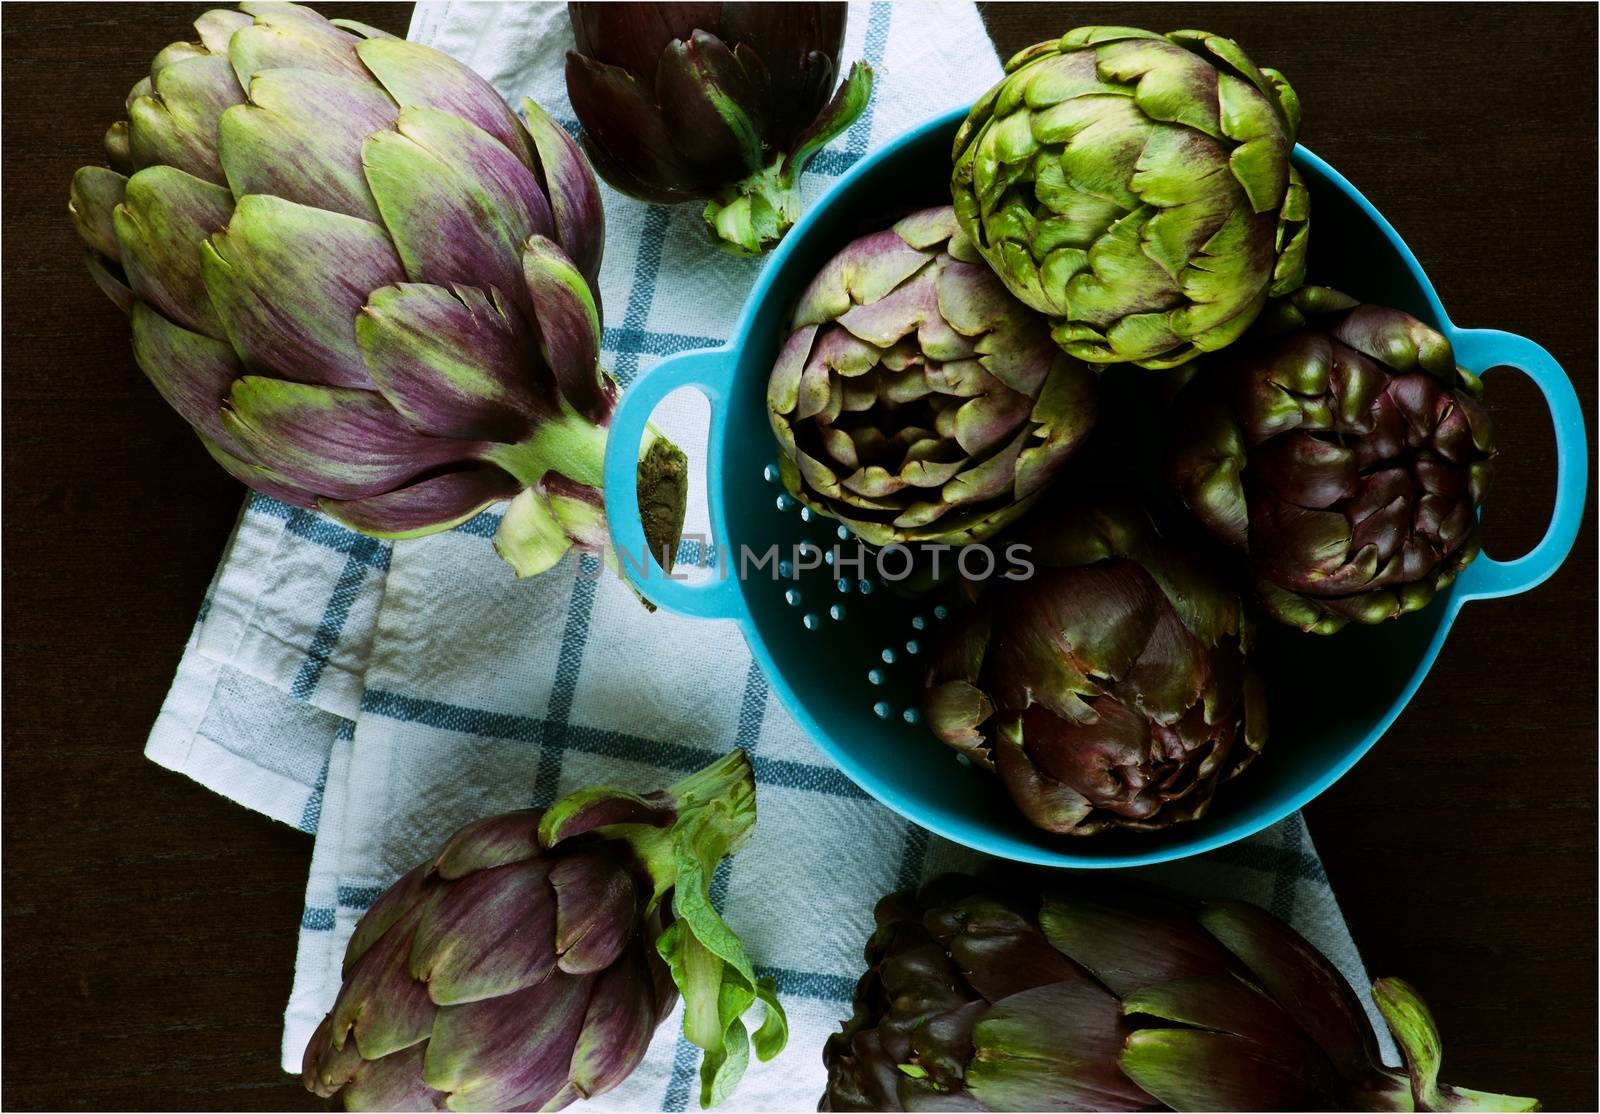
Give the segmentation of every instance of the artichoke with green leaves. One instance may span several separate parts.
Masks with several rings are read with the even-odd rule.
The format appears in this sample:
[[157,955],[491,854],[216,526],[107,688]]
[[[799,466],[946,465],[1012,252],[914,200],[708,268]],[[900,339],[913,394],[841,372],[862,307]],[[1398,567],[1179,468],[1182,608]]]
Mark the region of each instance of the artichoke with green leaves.
[[1025,818],[1038,828],[1065,835],[1088,836],[1111,829],[1156,830],[1204,816],[1219,786],[1247,769],[1266,744],[1267,712],[1263,687],[1251,656],[1252,628],[1238,595],[1158,534],[1144,511],[1110,498],[1043,503],[1009,539],[1011,546],[1025,546],[1032,574],[1023,579],[995,578],[985,583],[974,602],[953,611],[934,650],[923,701],[925,720],[935,735],[980,768],[998,777]]
[[1041,887],[1035,879],[1002,886],[949,874],[916,893],[902,891],[880,901],[851,1017],[824,1048],[829,1081],[819,1109],[827,1111],[1050,1111],[1225,1110],[1518,1111],[1538,1109],[1536,1101],[1440,1084],[1441,1044],[1433,1018],[1413,987],[1397,979],[1379,979],[1372,995],[1405,1059],[1403,1069],[1383,1065],[1371,1026],[1355,993],[1336,968],[1288,925],[1254,905],[1236,901],[1196,901],[1152,890],[1090,886],[1062,875]]
[[1351,621],[1373,624],[1419,609],[1450,584],[1478,553],[1477,514],[1492,477],[1495,449],[1492,423],[1482,403],[1482,381],[1457,364],[1448,338],[1404,311],[1362,303],[1329,288],[1306,287],[1277,305],[1243,344],[1208,359],[1175,403],[1169,470],[1176,493],[1215,537],[1245,557],[1265,609],[1275,618],[1310,632],[1333,633]]
[[[709,887],[717,863],[747,842],[756,820],[755,783],[747,754],[737,750],[667,789],[641,795],[608,786],[578,790],[547,808],[512,812],[469,824],[448,839],[439,852],[394,883],[360,919],[346,949],[340,994],[305,1050],[303,1076],[307,1088],[324,1097],[337,1095],[348,1109],[555,1110],[614,1088],[640,1064],[654,1031],[684,994],[684,1035],[703,1050],[701,1101],[709,1106],[730,1094],[748,1062],[751,1046],[763,1061],[777,1055],[787,1039],[786,1019],[770,979],[757,979],[741,945],[712,905]],[[759,1000],[766,1018],[751,1037],[742,1015]]]
[[1160,34],[1127,27],[1082,27],[1020,52],[1007,63],[1006,76],[977,102],[955,139],[952,195],[963,229],[1017,298],[1053,318],[1057,343],[1074,356],[1096,363],[1131,362],[1150,368],[1173,368],[1201,352],[1222,348],[1240,336],[1270,297],[1288,293],[1303,281],[1308,233],[1308,194],[1291,160],[1299,123],[1298,97],[1280,73],[1256,66],[1234,41],[1194,30]]
[[[547,570],[573,545],[608,553],[602,486],[602,453],[618,387],[599,365],[601,316],[596,284],[604,232],[598,189],[575,144],[545,112],[525,101],[526,126],[483,79],[442,53],[351,21],[332,22],[298,5],[257,2],[205,13],[194,23],[199,40],[167,46],[127,98],[128,117],[105,136],[111,167],[84,167],[73,178],[70,205],[95,281],[131,318],[135,359],[166,400],[195,428],[213,458],[245,484],[297,506],[316,507],[358,531],[398,539],[450,528],[497,501],[512,499],[495,544],[522,575]],[[682,452],[652,433],[640,453],[640,505],[654,553],[675,552],[686,490]]]
[[824,265],[802,294],[768,383],[768,417],[780,446],[780,470],[789,492],[814,510],[839,519],[867,544],[963,544],[985,540],[1026,511],[1086,438],[1096,419],[1097,381],[1089,366],[1057,350],[1043,318],[1010,296],[975,252],[948,205],[913,213],[885,230],[858,238]]

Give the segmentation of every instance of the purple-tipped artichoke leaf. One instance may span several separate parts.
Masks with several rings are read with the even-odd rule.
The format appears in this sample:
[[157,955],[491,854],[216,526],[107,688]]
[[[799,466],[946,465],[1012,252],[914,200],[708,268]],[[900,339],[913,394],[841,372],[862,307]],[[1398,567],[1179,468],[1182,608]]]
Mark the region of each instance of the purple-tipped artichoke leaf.
[[1115,993],[1125,997],[1146,986],[1183,978],[1225,975],[1233,969],[1229,955],[1212,937],[1194,925],[1176,902],[1152,895],[1141,904],[1132,901],[1104,902],[1061,894],[1046,897],[1039,913],[1040,928],[1053,946],[1079,963]]
[[440,437],[513,443],[526,438],[535,419],[556,409],[553,399],[540,399],[534,392],[528,365],[537,358],[531,341],[514,317],[476,288],[404,283],[375,290],[355,321],[355,332],[372,381],[390,404],[416,429]]
[[225,183],[217,150],[216,131],[218,120],[227,108],[244,102],[246,95],[224,56],[200,55],[167,66],[156,72],[149,92],[130,101],[128,139],[131,158],[135,166],[169,165],[218,185]]
[[656,72],[655,94],[673,147],[713,180],[734,182],[763,169],[762,121],[751,113],[756,109],[747,76],[723,41],[699,29],[669,43],[662,53]]
[[353,1040],[364,1059],[376,1059],[427,1040],[438,1009],[424,984],[411,978],[407,971],[407,960],[417,925],[428,907],[426,903],[410,906],[347,968],[343,985],[330,1013],[330,1034],[333,1045],[341,1049]]
[[170,319],[194,331],[220,338],[224,330],[205,288],[201,253],[195,248],[207,235],[226,226],[235,206],[228,190],[169,166],[151,166],[128,179],[124,202],[113,212],[113,225],[121,250],[121,261],[131,289],[142,299],[151,303]]
[[1318,1090],[1316,1074],[1302,1062],[1282,1060],[1274,1051],[1249,1040],[1229,1034],[1189,1029],[1145,1029],[1129,1034],[1119,1062],[1124,1074],[1161,1104],[1177,1110],[1280,1110],[1320,1108],[1333,1104],[1334,1095]]
[[227,228],[214,234],[200,248],[205,285],[230,342],[252,372],[271,372],[289,379],[366,389],[372,385],[356,339],[354,322],[372,290],[404,280],[404,276],[390,241],[380,225],[264,195],[240,197]]
[[796,183],[801,173],[818,152],[859,118],[870,102],[874,76],[871,66],[863,61],[853,63],[844,80],[821,111],[793,142],[784,159],[782,172],[790,184]]
[[642,1061],[657,1023],[653,1010],[652,980],[644,957],[644,944],[634,944],[625,956],[596,979],[583,1029],[574,1049],[569,1074],[578,1097],[588,1097],[608,1091],[623,1081]]
[[254,24],[237,29],[229,40],[227,56],[240,86],[248,88],[255,74],[265,71],[289,68],[311,69],[324,73],[362,78],[367,75],[354,50],[359,39],[335,27],[325,19],[309,9],[286,6],[252,12],[256,17]]
[[521,1105],[547,1102],[562,1090],[589,1005],[594,980],[587,976],[570,976],[556,969],[541,981],[514,992],[474,1002],[441,1008],[426,1050],[422,1076],[432,1088],[450,1093],[450,1106],[459,1110],[505,1110]]
[[317,507],[330,517],[348,527],[371,536],[395,540],[425,536],[453,528],[473,518],[493,504],[516,496],[521,488],[516,479],[494,465],[463,466],[421,479],[389,492],[360,499],[337,500],[324,498],[316,500]]
[[574,110],[584,123],[584,147],[596,171],[615,187],[655,202],[672,203],[698,197],[698,181],[676,154],[665,121],[650,89],[623,69],[597,62],[579,53],[568,52],[566,68],[567,87]]
[[394,38],[367,39],[356,48],[359,58],[401,108],[417,106],[441,110],[467,120],[492,136],[518,157],[530,171],[539,166],[530,138],[513,111],[486,80],[455,59],[422,44]]
[[420,1074],[426,1052],[426,1045],[417,1044],[379,1059],[364,1062],[356,1070],[340,1096],[346,1108],[354,1110],[418,1110],[439,1109],[444,1097],[427,1084]]
[[550,235],[554,230],[549,206],[532,172],[493,136],[460,117],[432,108],[410,107],[401,111],[396,130],[373,133],[363,145],[365,175],[409,278],[418,282],[467,285],[497,289],[519,307],[528,306],[519,268],[520,248],[530,234]]
[[530,99],[524,99],[522,103],[528,130],[538,154],[544,182],[548,191],[557,241],[579,271],[598,302],[599,277],[604,243],[604,216],[597,184],[593,174],[575,142],[545,110]]
[[445,880],[454,880],[474,872],[525,861],[535,857],[540,850],[537,838],[538,826],[542,813],[535,809],[525,809],[502,814],[466,825],[449,838],[432,865],[432,870]]
[[632,938],[637,916],[633,879],[620,864],[603,853],[578,852],[556,864],[549,877],[556,896],[556,919],[555,942],[559,967],[571,974],[599,973],[614,964]]
[[234,381],[244,372],[233,351],[225,342],[183,328],[166,319],[160,312],[144,302],[134,302],[131,311],[134,356],[137,363],[166,402],[205,437],[236,456],[240,449],[222,425],[221,410]]
[[302,384],[247,375],[235,381],[221,415],[225,432],[262,464],[331,499],[359,499],[388,492],[427,470],[456,462],[472,453],[471,444],[428,437],[406,425],[376,392]]
[[257,75],[251,84],[250,103],[229,109],[219,123],[218,140],[221,163],[233,194],[266,194],[376,222],[381,218],[362,171],[362,143],[371,133],[394,126],[399,111],[382,90],[367,82],[306,70],[274,70]]
[[195,19],[194,25],[205,48],[213,54],[226,55],[232,35],[238,30],[254,23],[254,19],[247,12],[224,9],[210,9]]
[[557,961],[554,946],[555,912],[549,889],[550,863],[537,858],[470,873],[447,886],[422,914],[409,956],[409,975],[427,986],[432,1000],[441,1005],[453,1005],[506,995],[546,979]]
[[554,241],[535,234],[522,247],[522,269],[547,362],[564,397],[576,411],[597,420],[609,413],[611,402],[598,362],[601,337],[599,311],[587,279]]
[[974,1056],[966,1075],[967,1088],[990,1110],[1044,1110],[1048,1109],[1139,1110],[1149,1107],[1151,1097],[1124,1077],[1117,1064],[1126,1031],[1115,997],[1086,979],[1032,987],[1000,1000],[973,1027]]
[[128,179],[114,170],[93,166],[80,168],[74,175],[71,186],[68,208],[80,237],[88,248],[111,260],[119,259],[120,249],[113,221],[113,210],[123,202]]
[[1409,1097],[1417,1110],[1484,1111],[1529,1111],[1543,1108],[1536,1099],[1478,1091],[1441,1084],[1438,1079],[1442,1058],[1442,1043],[1430,1010],[1412,986],[1397,978],[1380,978],[1373,983],[1372,997],[1402,1053],[1410,1086]]

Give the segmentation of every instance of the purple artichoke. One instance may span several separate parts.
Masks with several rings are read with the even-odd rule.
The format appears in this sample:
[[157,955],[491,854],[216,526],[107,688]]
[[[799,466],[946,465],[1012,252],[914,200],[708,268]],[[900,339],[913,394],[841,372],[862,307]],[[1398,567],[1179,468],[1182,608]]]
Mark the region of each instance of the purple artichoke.
[[568,54],[566,77],[570,100],[583,128],[582,141],[598,173],[619,192],[657,203],[705,201],[705,222],[719,243],[738,254],[759,254],[777,243],[799,215],[799,178],[809,160],[863,111],[871,95],[871,68],[857,61],[836,91],[846,20],[845,3],[572,3],[568,6],[578,49]]
[[1209,359],[1177,401],[1169,474],[1180,498],[1215,537],[1247,556],[1264,608],[1279,620],[1315,633],[1332,633],[1349,622],[1376,623],[1423,607],[1478,554],[1477,512],[1493,473],[1494,436],[1477,376],[1455,365],[1451,344],[1442,334],[1400,310],[1363,304],[1328,288],[1306,287],[1275,307],[1247,343]]
[[1517,1111],[1539,1109],[1536,1101],[1440,1084],[1441,1043],[1433,1018],[1413,988],[1398,979],[1379,979],[1373,986],[1374,999],[1405,1059],[1403,1070],[1382,1064],[1374,1032],[1354,992],[1336,968],[1290,927],[1257,906],[1235,901],[1199,902],[1151,890],[1091,886],[1059,876],[1042,894],[1033,881],[1005,888],[950,874],[921,890],[891,895],[880,901],[852,1016],[823,1050],[830,1079],[819,1109],[826,1111],[1328,1110]]
[[924,701],[927,724],[940,739],[1001,780],[1027,820],[1046,831],[1087,836],[1109,828],[1155,830],[1204,815],[1218,786],[1246,768],[1261,750],[1267,733],[1264,692],[1249,657],[1251,631],[1238,597],[1160,539],[1144,513],[1113,503],[1041,506],[1013,539],[1029,546],[1030,578],[989,580],[974,603],[952,613],[932,661]]
[[[199,42],[168,45],[128,96],[128,117],[106,134],[111,169],[85,166],[73,178],[70,207],[96,281],[131,318],[135,359],[163,396],[193,426],[217,462],[251,487],[381,537],[409,537],[449,528],[499,500],[512,499],[496,545],[520,574],[543,572],[573,544],[606,551],[601,458],[617,387],[598,365],[601,314],[595,289],[604,235],[598,188],[574,143],[541,109],[525,101],[526,127],[483,79],[441,53],[349,21],[332,22],[296,4],[246,3],[242,11],[210,10],[196,21]],[[683,457],[658,437],[641,451],[640,497],[655,551],[675,549],[684,496]]]
[[[755,785],[748,757],[738,750],[666,790],[640,795],[614,788],[581,789],[546,809],[516,811],[468,825],[383,894],[358,923],[346,950],[342,991],[306,1047],[303,1076],[307,1088],[324,1097],[338,1094],[349,1109],[554,1110],[614,1088],[632,1072],[681,991],[686,999],[685,1036],[704,1050],[701,1103],[708,1106],[729,1094],[747,1063],[751,1043],[763,1061],[779,1053],[787,1037],[786,1020],[770,980],[756,978],[741,945],[710,902],[709,883],[716,864],[746,842],[755,822]],[[748,1037],[741,1016],[759,1000],[766,1020]]]
[[1096,377],[1087,365],[1061,352],[1050,340],[1048,322],[1008,294],[961,233],[951,206],[924,210],[848,245],[822,268],[802,295],[768,384],[769,420],[781,447],[780,466],[788,491],[815,510],[839,519],[870,545],[916,542],[965,544],[984,540],[1022,514],[1086,437],[1096,418]]

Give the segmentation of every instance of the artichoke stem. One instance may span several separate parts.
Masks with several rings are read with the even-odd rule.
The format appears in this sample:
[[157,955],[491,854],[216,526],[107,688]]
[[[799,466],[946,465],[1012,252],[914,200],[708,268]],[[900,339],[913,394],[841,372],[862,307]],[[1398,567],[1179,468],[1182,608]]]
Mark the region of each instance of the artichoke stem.
[[784,161],[780,159],[707,202],[704,212],[704,219],[718,246],[731,254],[742,257],[759,255],[775,245],[798,218],[800,209],[798,174],[789,174]]
[[638,511],[650,551],[667,573],[672,570],[681,536],[687,501],[687,460],[685,454],[672,442],[649,426],[646,432],[637,471]]
[[1409,1090],[1417,1111],[1528,1111],[1541,1109],[1536,1099],[1483,1092],[1441,1084],[1438,1077],[1442,1056],[1442,1042],[1430,1011],[1413,987],[1398,978],[1383,978],[1373,984],[1373,999],[1401,1051],[1409,1077]]

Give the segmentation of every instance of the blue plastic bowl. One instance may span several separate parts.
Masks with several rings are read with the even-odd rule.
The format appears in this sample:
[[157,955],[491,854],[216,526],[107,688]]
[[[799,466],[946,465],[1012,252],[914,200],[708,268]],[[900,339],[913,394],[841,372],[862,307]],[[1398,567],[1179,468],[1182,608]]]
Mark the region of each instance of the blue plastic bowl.
[[[1540,345],[1515,334],[1452,325],[1420,264],[1388,222],[1346,179],[1302,146],[1294,158],[1313,195],[1312,279],[1369,301],[1404,308],[1449,335],[1461,364],[1477,372],[1504,365],[1519,369],[1538,385],[1552,414],[1559,467],[1554,515],[1542,540],[1527,555],[1505,563],[1481,555],[1429,608],[1401,620],[1321,638],[1284,630],[1272,631],[1267,660],[1294,665],[1273,679],[1271,732],[1266,752],[1246,774],[1221,788],[1206,817],[1158,833],[1108,833],[1086,839],[1051,835],[1027,826],[993,780],[968,767],[904,712],[917,705],[924,669],[919,655],[938,630],[934,613],[880,589],[864,595],[855,573],[837,579],[828,565],[774,581],[770,567],[751,577],[672,582],[655,569],[628,572],[644,594],[662,607],[693,617],[735,619],[787,710],[840,769],[878,800],[937,834],[998,857],[1058,867],[1097,868],[1152,864],[1211,850],[1260,831],[1310,802],[1365,754],[1401,712],[1434,661],[1458,611],[1467,601],[1513,595],[1537,586],[1555,571],[1575,540],[1586,492],[1586,439],[1578,399],[1564,371]],[[711,402],[707,484],[711,525],[718,543],[755,552],[810,541],[827,551],[835,542],[835,524],[802,516],[766,473],[777,452],[764,407],[767,379],[797,295],[821,265],[853,237],[884,227],[910,208],[943,201],[953,135],[966,112],[956,111],[930,121],[860,161],[797,223],[763,268],[727,346],[670,356],[636,381],[620,401],[609,440],[605,476],[611,533],[626,554],[643,554],[647,546],[636,514],[635,451],[651,411],[670,391],[693,386]]]

